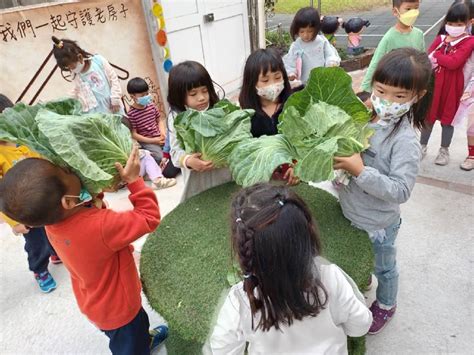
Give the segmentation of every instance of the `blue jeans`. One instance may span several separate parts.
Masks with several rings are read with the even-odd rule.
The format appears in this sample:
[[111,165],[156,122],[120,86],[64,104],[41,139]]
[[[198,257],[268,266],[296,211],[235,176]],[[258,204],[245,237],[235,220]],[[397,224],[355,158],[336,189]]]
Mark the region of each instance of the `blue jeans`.
[[401,218],[400,220],[384,229],[385,230],[386,236],[382,242],[375,240],[373,243],[373,248],[375,256],[375,275],[378,281],[378,286],[376,292],[376,298],[379,304],[389,307],[396,305],[398,286],[399,271],[396,262],[396,251],[395,242],[401,223]]

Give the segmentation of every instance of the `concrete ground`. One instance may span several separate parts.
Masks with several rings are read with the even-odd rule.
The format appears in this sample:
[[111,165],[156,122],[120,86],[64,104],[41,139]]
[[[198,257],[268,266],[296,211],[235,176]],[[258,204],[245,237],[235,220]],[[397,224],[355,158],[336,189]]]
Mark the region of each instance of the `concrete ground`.
[[[391,6],[385,6],[366,11],[352,12],[346,12],[338,14],[327,14],[339,16],[346,20],[356,16],[370,21],[371,25],[363,31],[363,35],[362,44],[367,47],[376,47],[388,29],[394,25],[396,21],[391,12]],[[427,47],[431,44],[438,31],[440,19],[446,14],[447,10],[453,1],[451,0],[422,0],[420,10],[420,15],[415,25],[425,33],[425,43]],[[294,14],[275,14],[274,16],[267,19],[267,27],[273,27],[281,23],[283,29],[289,29],[294,16]],[[338,42],[338,47],[345,47],[347,35],[344,30],[341,28],[336,35]]]

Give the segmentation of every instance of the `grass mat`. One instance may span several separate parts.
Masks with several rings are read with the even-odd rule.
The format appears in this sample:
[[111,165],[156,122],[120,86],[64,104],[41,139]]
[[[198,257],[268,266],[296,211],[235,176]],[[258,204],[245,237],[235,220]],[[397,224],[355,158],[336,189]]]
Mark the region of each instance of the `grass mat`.
[[[170,337],[167,341],[167,347],[170,355],[199,353],[200,348],[207,338],[220,296],[224,290],[228,289],[227,274],[232,266],[229,235],[229,220],[230,200],[239,187],[232,182],[204,192],[180,205],[165,217],[156,231],[148,237],[141,254],[140,269],[144,291],[152,308],[162,315],[169,323]],[[373,268],[373,258],[370,241],[365,233],[350,226],[350,222],[343,217],[339,204],[333,196],[324,191],[305,184],[301,184],[294,189],[308,203],[319,226],[323,244],[323,255],[346,271],[361,289],[366,288],[368,278]],[[363,354],[365,347],[364,338],[350,339],[349,346],[352,354]]]

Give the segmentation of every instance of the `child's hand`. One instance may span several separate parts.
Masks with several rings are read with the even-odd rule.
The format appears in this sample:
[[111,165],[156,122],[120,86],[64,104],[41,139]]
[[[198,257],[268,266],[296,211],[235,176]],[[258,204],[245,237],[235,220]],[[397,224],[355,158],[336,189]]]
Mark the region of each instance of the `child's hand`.
[[294,168],[291,167],[287,169],[287,170],[283,177],[284,180],[287,180],[287,185],[293,186],[299,184],[300,181],[299,178],[294,175]]
[[360,154],[357,153],[349,157],[334,157],[334,169],[342,169],[348,172],[352,175],[356,177],[360,175],[364,169],[364,164]]
[[140,169],[140,165],[139,150],[138,145],[133,145],[132,151],[129,157],[125,167],[123,167],[120,163],[116,162],[115,165],[116,168],[119,173],[122,180],[127,183],[132,183],[136,181],[139,177]]
[[121,106],[119,104],[115,104],[114,106],[113,104],[111,108],[113,113],[118,113],[120,110]]
[[467,91],[465,91],[462,96],[460,100],[463,101],[467,100],[471,97],[471,93]]
[[201,157],[201,153],[193,153],[186,161],[186,166],[196,171],[201,172],[209,171],[213,169],[213,163],[210,161],[201,160],[200,157]]
[[292,81],[296,79],[297,78],[295,74],[290,74],[288,77],[289,81]]
[[165,169],[168,163],[169,159],[167,158],[162,158],[162,159],[160,163],[160,167],[163,171]]
[[22,224],[18,224],[14,226],[13,225],[12,230],[15,235],[26,234],[30,231],[30,228]]

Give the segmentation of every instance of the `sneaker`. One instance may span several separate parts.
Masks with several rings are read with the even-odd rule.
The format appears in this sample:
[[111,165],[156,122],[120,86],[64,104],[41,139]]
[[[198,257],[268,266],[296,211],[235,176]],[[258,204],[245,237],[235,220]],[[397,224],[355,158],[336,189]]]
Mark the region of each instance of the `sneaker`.
[[377,301],[374,301],[371,306],[370,310],[373,316],[373,321],[371,326],[367,334],[376,334],[380,332],[387,324],[392,318],[396,310],[396,305],[389,310],[387,310],[380,308]]
[[151,344],[150,342],[150,352],[151,352],[159,346],[168,336],[168,327],[165,325],[161,325],[149,331]]
[[441,147],[439,151],[438,155],[435,160],[435,164],[437,165],[444,166],[448,164],[449,162],[449,148]]
[[421,154],[422,152],[421,160],[422,160],[426,157],[427,153],[427,145],[421,145]]
[[177,182],[175,178],[169,178],[161,177],[152,182],[152,187],[155,189],[162,189],[171,187],[175,185],[176,185]]
[[474,168],[474,156],[468,156],[465,160],[460,166],[461,169],[467,171],[473,170]]
[[50,262],[53,264],[61,264],[62,262],[62,260],[56,255],[51,255],[50,258]]
[[57,285],[51,274],[50,274],[47,270],[39,274],[35,274],[35,278],[40,288],[43,293],[48,293],[56,289]]

